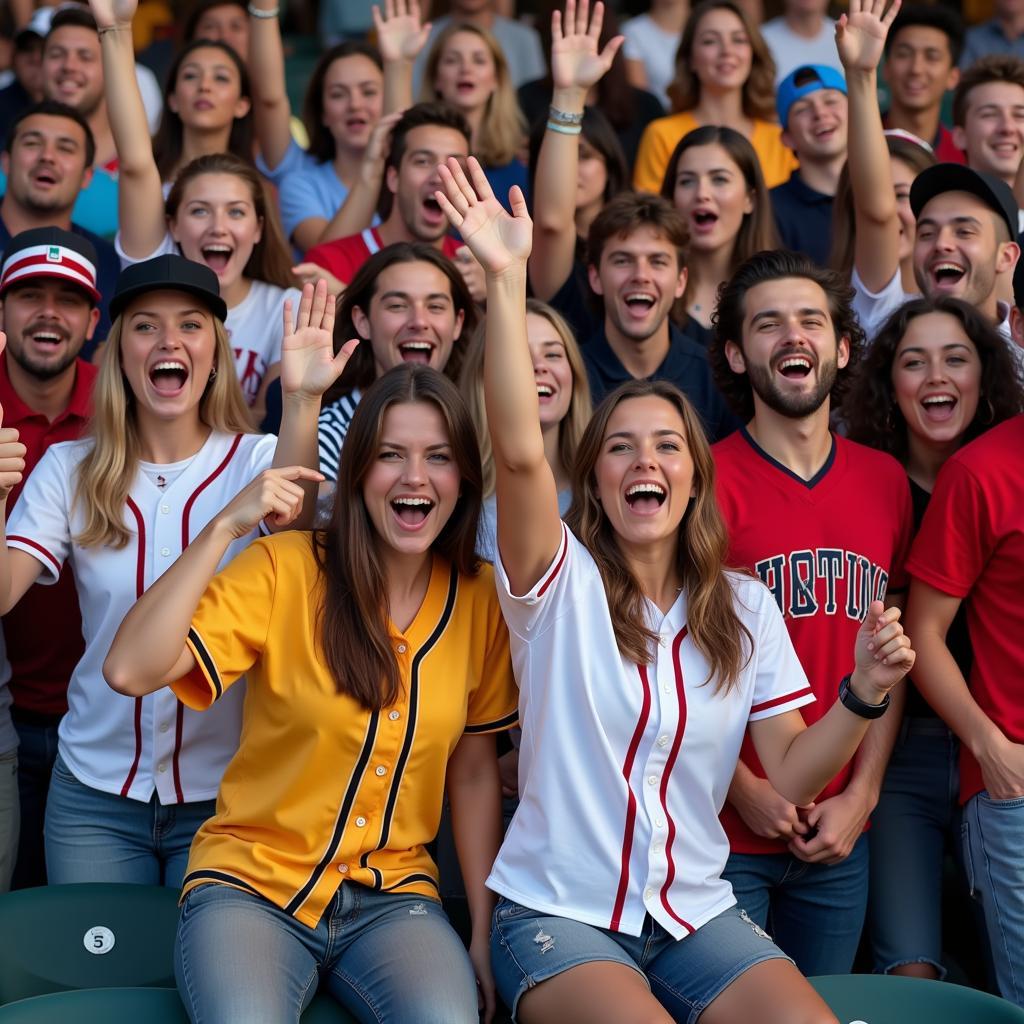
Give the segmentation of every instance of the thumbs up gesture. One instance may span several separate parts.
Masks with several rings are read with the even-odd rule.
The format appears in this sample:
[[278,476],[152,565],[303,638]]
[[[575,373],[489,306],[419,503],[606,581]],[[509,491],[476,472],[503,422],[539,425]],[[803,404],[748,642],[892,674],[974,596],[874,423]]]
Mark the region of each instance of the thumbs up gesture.
[[909,638],[905,634],[900,623],[900,610],[895,607],[886,609],[881,601],[876,600],[871,603],[867,615],[858,632],[855,645],[855,662],[857,672],[873,690],[875,699],[870,695],[856,694],[870,703],[879,703],[884,697],[912,668],[915,657]]

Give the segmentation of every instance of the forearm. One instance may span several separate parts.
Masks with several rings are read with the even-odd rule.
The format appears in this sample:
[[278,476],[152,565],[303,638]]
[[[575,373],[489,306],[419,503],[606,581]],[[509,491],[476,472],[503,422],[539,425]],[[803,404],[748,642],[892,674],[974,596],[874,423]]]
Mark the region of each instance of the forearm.
[[200,600],[233,538],[230,533],[219,527],[216,518],[199,535],[173,564],[139,598],[122,621],[103,665],[103,673],[109,685],[118,692],[133,696],[142,696],[160,689],[180,675],[178,671],[190,625]]
[[727,801],[733,806],[738,808],[746,803],[751,797],[754,787],[758,780],[752,771],[743,761],[739,759],[727,795]]
[[413,62],[405,59],[384,61],[383,80],[383,115],[405,110],[413,105]]
[[364,166],[341,206],[323,228],[314,244],[319,244],[356,234],[371,226],[375,213],[383,175],[383,164],[378,167],[367,167],[364,160]]
[[[291,143],[290,124],[291,110],[286,88],[285,61],[278,17],[260,18],[250,15],[250,45],[249,64],[252,69],[253,114],[257,141],[264,161],[270,170],[276,168],[284,157]],[[266,0],[253,0],[252,6],[261,10],[272,10],[277,4]]]
[[860,791],[873,807],[878,801],[887,766],[901,726],[906,697],[905,684],[899,683],[890,692],[890,707],[882,717],[872,722],[855,755],[853,772],[846,789]]
[[[319,465],[318,424],[321,403],[319,398],[313,399],[285,393],[283,398],[281,427],[272,466],[278,468],[289,466],[303,466],[316,470]],[[289,529],[310,529],[314,521],[318,484],[314,482],[301,482],[304,495],[302,509],[296,520],[289,525]]]

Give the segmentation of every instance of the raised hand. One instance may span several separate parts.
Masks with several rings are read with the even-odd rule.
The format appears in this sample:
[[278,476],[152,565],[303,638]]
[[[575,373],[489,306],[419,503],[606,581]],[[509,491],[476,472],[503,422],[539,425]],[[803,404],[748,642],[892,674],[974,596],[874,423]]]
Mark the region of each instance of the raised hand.
[[893,607],[885,610],[882,601],[873,601],[857,635],[855,643],[855,657],[856,671],[872,689],[877,700],[873,700],[871,695],[856,692],[857,697],[869,703],[878,703],[912,668],[915,657],[909,638],[905,635],[899,621],[900,609]]
[[327,283],[320,279],[315,287],[308,283],[304,285],[298,311],[297,319],[293,320],[291,302],[287,299],[284,305],[284,329],[281,359],[281,381],[284,395],[310,400],[318,400],[342,372],[359,339],[350,340],[335,354],[333,336],[336,302],[328,293]]
[[384,0],[383,14],[377,5],[373,6],[372,11],[378,47],[384,62],[404,61],[412,63],[422,50],[430,35],[431,23],[422,24],[419,0]]
[[598,82],[609,70],[614,58],[625,38],[620,35],[608,41],[603,50],[599,50],[599,39],[603,22],[604,4],[598,0],[588,21],[589,0],[567,0],[565,15],[556,9],[552,15],[552,40],[551,63],[554,89],[578,88],[585,91]]
[[887,34],[901,6],[901,0],[893,0],[887,11],[885,9],[887,0],[850,0],[849,12],[842,15],[836,23],[835,36],[840,60],[847,73],[854,71],[872,72],[876,70],[881,59]]
[[97,24],[97,29],[102,29],[117,26],[130,26],[138,6],[138,0],[89,0],[89,5]]
[[459,231],[466,245],[487,274],[498,275],[517,266],[524,268],[531,250],[533,227],[521,189],[514,185],[508,194],[513,215],[508,214],[494,195],[479,163],[474,157],[469,157],[468,164],[472,185],[455,157],[438,167],[444,190],[435,192],[435,196],[452,225]]
[[326,478],[318,472],[299,465],[266,470],[249,483],[217,516],[216,525],[237,540],[249,535],[265,518],[269,525],[281,529],[295,521],[302,509],[304,494],[299,481],[321,482]]

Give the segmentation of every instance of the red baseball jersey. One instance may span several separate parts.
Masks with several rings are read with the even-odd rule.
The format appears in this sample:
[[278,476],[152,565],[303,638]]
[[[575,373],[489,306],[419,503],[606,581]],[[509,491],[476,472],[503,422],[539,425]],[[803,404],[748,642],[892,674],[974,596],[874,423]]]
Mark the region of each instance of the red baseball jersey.
[[[909,574],[947,594],[966,599],[967,620],[973,657],[969,688],[980,707],[1011,741],[1024,744],[1024,476],[1021,472],[1021,454],[1024,450],[1024,413],[992,429],[951,457],[943,466],[907,565]],[[963,803],[985,788],[979,765],[963,744],[961,748],[960,795]]]
[[[316,264],[327,270],[339,280],[346,284],[350,283],[354,275],[370,257],[385,246],[377,228],[365,228],[361,233],[316,245],[309,249],[305,255],[305,260]],[[464,244],[449,235],[445,235],[442,240],[441,250],[446,257],[453,260],[457,250]]]
[[[834,436],[830,455],[817,475],[807,482],[763,451],[744,428],[713,447],[717,474],[717,495],[730,535],[729,565],[754,571],[768,587],[782,611],[796,651],[817,700],[799,710],[809,725],[821,718],[837,699],[840,679],[853,670],[854,640],[871,601],[907,586],[903,568],[913,531],[912,504],[905,471],[891,456]],[[728,803],[721,816],[734,853],[785,853],[785,843],[756,836]],[[843,791],[852,771],[852,762],[820,793],[819,801]],[[740,757],[760,778],[765,776],[748,733]]]

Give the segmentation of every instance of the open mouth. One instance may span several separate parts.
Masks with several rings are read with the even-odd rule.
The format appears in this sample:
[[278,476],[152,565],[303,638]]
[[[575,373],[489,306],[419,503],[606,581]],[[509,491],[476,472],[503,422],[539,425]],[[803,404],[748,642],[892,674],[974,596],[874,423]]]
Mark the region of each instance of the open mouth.
[[956,264],[951,262],[945,262],[934,265],[932,269],[932,275],[935,285],[949,287],[954,286],[960,282],[964,277],[966,272],[963,268]]
[[931,422],[944,422],[949,420],[952,416],[958,403],[956,398],[949,394],[939,394],[925,397],[921,402],[925,416]]
[[411,340],[399,343],[398,348],[400,356],[404,362],[417,363],[428,365],[435,346],[426,340]]
[[699,210],[693,212],[692,217],[695,226],[698,230],[702,229],[706,230],[714,226],[719,219],[719,215],[709,210]]
[[219,244],[203,246],[201,251],[204,261],[215,273],[220,274],[224,272],[230,260],[234,250],[230,246]]
[[184,363],[176,360],[166,360],[156,364],[149,370],[149,379],[155,391],[162,396],[173,396],[180,393],[188,380],[189,372]]
[[541,383],[542,384],[537,384],[537,393],[538,397],[541,402],[549,401],[554,396],[554,389],[549,385]]
[[368,126],[368,122],[365,118],[359,117],[353,117],[345,121],[345,127],[350,131],[356,132],[364,129]]
[[66,336],[58,331],[50,330],[38,330],[40,331],[31,332],[30,336],[38,348],[45,350],[55,349],[64,343]]
[[808,376],[813,368],[812,362],[809,357],[801,355],[791,355],[783,358],[776,364],[776,370],[784,377],[788,379],[802,379]]
[[434,502],[430,499],[425,497],[400,497],[392,500],[390,504],[398,520],[406,527],[413,529],[417,529],[422,526],[434,506]]
[[48,170],[44,170],[35,173],[32,177],[33,183],[37,185],[49,186],[57,184],[57,178],[55,174]]
[[638,292],[629,292],[624,297],[624,302],[630,312],[639,315],[643,315],[647,313],[655,306],[656,300],[654,296],[648,293]]
[[439,204],[433,195],[429,195],[423,199],[422,205],[424,213],[427,219],[432,222],[436,222],[444,218],[444,214]]
[[650,515],[658,511],[667,499],[667,490],[661,485],[652,481],[635,483],[627,489],[625,496],[626,502],[632,512],[641,515]]

